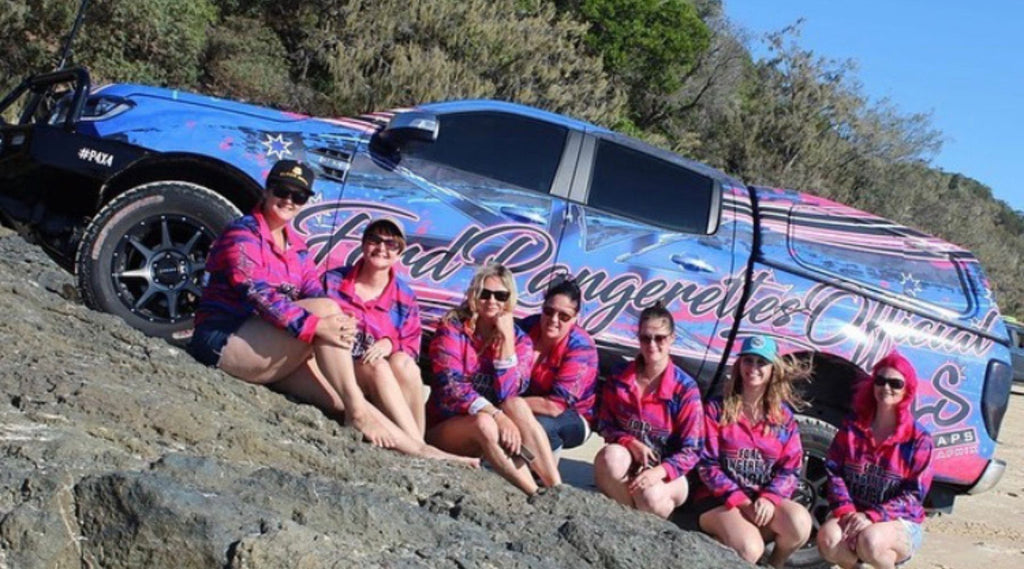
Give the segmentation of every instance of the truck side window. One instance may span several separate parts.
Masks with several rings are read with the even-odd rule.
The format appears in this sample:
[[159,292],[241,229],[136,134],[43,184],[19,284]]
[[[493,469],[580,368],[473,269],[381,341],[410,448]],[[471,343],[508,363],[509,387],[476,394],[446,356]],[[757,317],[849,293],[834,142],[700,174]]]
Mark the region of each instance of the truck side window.
[[708,177],[642,152],[602,139],[598,144],[587,202],[591,206],[648,223],[687,233],[704,234],[706,230],[713,200],[714,182]]
[[905,229],[895,230],[891,221],[864,214],[845,206],[801,206],[792,207],[789,216],[789,252],[800,265],[826,274],[835,275],[845,281],[851,281],[904,298],[964,314],[970,309],[972,293],[957,261],[945,252],[935,250],[926,236],[905,234]]
[[403,149],[404,155],[415,159],[433,162],[468,173],[544,193],[548,193],[560,161],[568,129],[559,125],[513,114],[493,112],[468,112],[441,115],[439,133],[436,142],[412,142]]

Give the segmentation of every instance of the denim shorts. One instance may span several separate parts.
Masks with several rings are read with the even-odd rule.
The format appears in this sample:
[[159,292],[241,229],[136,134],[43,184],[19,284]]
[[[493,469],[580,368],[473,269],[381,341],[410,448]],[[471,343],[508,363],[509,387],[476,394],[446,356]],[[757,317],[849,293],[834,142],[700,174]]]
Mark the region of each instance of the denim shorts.
[[209,367],[218,367],[222,352],[230,336],[240,328],[241,323],[204,323],[204,325],[195,329],[186,350],[197,361]]
[[910,551],[908,557],[898,562],[897,565],[900,565],[909,561],[920,548],[923,541],[923,528],[921,524],[905,519],[900,519],[905,530],[910,544]]
[[569,409],[554,417],[537,414],[536,418],[547,434],[553,451],[562,448],[568,449],[578,447],[586,440],[590,433],[589,426],[584,418],[578,414],[575,410]]

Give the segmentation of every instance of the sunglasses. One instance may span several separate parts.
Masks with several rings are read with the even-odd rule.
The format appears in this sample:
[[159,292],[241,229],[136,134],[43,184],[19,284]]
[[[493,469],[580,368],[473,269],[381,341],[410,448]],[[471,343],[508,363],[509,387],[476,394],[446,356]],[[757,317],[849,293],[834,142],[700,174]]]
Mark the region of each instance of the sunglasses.
[[500,302],[504,302],[508,301],[511,295],[509,291],[499,291],[484,288],[480,290],[478,297],[481,300],[486,301],[492,298]]
[[366,236],[364,240],[367,245],[383,245],[385,249],[391,252],[397,252],[401,250],[402,244],[400,240],[393,238],[387,238],[377,235],[370,234]]
[[275,186],[271,188],[272,195],[280,199],[289,199],[296,205],[305,205],[312,195],[303,191],[293,189],[283,186]]
[[884,377],[882,376],[876,376],[873,381],[874,385],[879,387],[888,385],[894,391],[902,390],[905,386],[906,383],[904,379]]
[[552,318],[556,316],[561,322],[566,323],[576,316],[575,314],[571,314],[556,309],[552,307],[546,306],[542,306],[542,314],[547,317]]
[[670,336],[666,334],[640,334],[638,338],[641,344],[647,344],[653,341],[655,343],[659,345],[663,344]]

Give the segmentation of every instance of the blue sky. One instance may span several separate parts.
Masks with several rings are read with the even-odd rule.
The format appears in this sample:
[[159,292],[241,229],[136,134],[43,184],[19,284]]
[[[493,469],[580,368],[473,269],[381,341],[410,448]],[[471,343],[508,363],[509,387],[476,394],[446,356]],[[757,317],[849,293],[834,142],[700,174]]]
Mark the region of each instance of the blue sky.
[[973,3],[960,0],[864,0],[856,2],[833,0],[724,0],[725,13],[731,21],[750,32],[755,42],[750,46],[755,54],[764,53],[763,43],[755,43],[766,32],[777,31],[803,17],[802,32],[797,44],[829,59],[855,59],[864,93],[876,100],[887,96],[902,113],[932,113],[932,125],[943,133],[943,148],[931,164],[948,172],[960,172],[990,187],[995,197],[1024,212],[1024,177],[1018,171],[1024,164],[1024,0],[981,0]]

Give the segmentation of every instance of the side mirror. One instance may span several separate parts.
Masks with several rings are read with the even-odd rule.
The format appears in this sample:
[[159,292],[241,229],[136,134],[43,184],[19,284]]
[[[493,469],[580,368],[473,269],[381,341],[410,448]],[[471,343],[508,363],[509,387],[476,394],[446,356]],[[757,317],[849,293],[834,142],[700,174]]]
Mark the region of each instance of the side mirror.
[[439,119],[432,113],[417,111],[409,111],[400,113],[394,116],[385,128],[380,131],[377,136],[379,141],[394,150],[398,150],[409,141],[435,142],[439,132]]

